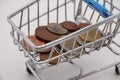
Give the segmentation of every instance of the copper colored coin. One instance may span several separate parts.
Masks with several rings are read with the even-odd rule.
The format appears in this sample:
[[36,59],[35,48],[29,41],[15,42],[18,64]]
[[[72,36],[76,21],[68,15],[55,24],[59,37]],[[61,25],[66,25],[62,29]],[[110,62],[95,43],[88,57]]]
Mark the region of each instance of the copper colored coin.
[[74,31],[78,29],[78,27],[76,23],[69,21],[63,21],[65,22],[61,23],[62,26],[67,29],[71,31]]
[[68,33],[68,35],[74,32],[72,31],[68,31],[67,35]]
[[[39,54],[39,58],[43,61],[48,59],[50,54],[51,53],[47,53],[45,54]],[[50,60],[49,64],[54,64],[52,65],[57,64],[58,60],[59,59],[55,59],[51,61]],[[53,51],[51,59],[52,58],[56,56],[58,56],[58,53],[54,52]]]
[[[32,35],[28,36],[28,38],[32,43],[33,41],[33,44],[37,46],[44,45],[45,43],[44,42],[37,39],[35,35]],[[22,40],[21,43],[22,45],[26,50],[33,51],[31,47],[29,46],[25,40]]]
[[[95,34],[97,30],[98,29],[92,29],[94,30],[90,30],[88,36],[86,40],[88,42],[94,41]],[[87,33],[84,33],[80,35],[80,39],[84,41]],[[101,38],[102,34],[99,30],[98,32],[96,38],[97,39]]]
[[35,33],[36,37],[41,40],[45,42],[49,42],[57,39],[61,36],[56,34],[55,34],[49,31],[46,26],[41,26],[37,28],[36,27]]
[[55,23],[50,23],[47,27],[48,30],[56,34],[65,34],[69,31],[68,30],[62,27],[62,25]]
[[81,29],[90,25],[90,23],[81,23],[77,26]]

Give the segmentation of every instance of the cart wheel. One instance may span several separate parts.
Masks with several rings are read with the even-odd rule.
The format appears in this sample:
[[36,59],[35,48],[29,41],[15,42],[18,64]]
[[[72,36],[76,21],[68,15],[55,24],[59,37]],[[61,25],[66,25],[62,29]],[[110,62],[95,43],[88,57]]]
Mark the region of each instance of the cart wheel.
[[117,75],[120,75],[120,69],[119,71],[120,65],[118,66],[117,64],[115,67],[115,71]]
[[33,74],[30,69],[26,66],[26,70],[29,74]]

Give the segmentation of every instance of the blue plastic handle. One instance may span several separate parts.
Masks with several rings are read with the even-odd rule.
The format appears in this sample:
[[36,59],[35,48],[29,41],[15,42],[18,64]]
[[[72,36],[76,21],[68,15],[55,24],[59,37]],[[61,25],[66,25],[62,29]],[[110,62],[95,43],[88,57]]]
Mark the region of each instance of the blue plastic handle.
[[97,2],[93,0],[82,0],[85,2],[90,6],[95,9],[97,9],[95,10],[101,14],[101,16],[103,16],[105,18],[110,16],[110,14],[108,10],[107,10],[101,5]]

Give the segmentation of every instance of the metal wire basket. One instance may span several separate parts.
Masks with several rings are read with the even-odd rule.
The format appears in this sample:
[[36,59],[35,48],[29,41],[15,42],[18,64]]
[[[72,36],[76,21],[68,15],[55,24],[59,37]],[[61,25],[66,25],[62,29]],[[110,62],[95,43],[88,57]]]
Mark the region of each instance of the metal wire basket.
[[[50,66],[57,65],[60,63],[65,62],[72,63],[72,59],[77,58],[81,59],[80,58],[82,55],[91,53],[92,51],[99,50],[103,47],[107,47],[114,53],[118,55],[120,54],[115,52],[109,45],[113,43],[119,47],[117,43],[113,41],[113,39],[118,33],[120,25],[120,9],[119,9],[114,5],[112,0],[110,2],[106,0],[99,0],[101,1],[95,0],[44,0],[35,0],[24,7],[18,10],[9,16],[8,17],[8,21],[11,25],[12,26],[12,30],[10,33],[13,39],[15,45],[18,45],[19,50],[23,52],[26,58],[28,58],[28,61],[26,61],[27,71],[30,73],[35,75],[38,80],[42,80],[38,74],[37,73],[38,66],[41,66],[40,70],[41,69],[45,68]],[[64,34],[65,35],[61,34],[58,35],[60,36],[53,40],[47,42],[43,40],[38,39],[38,37],[35,32],[37,28],[42,28],[40,27],[46,28],[47,25],[47,28],[49,24],[53,23],[58,24],[63,26],[62,23],[67,21],[76,24],[77,28],[77,29],[72,31],[68,29],[68,33]],[[91,72],[87,74],[83,75],[80,74],[74,77],[69,78],[69,80],[77,80],[108,68],[112,66],[118,65],[120,62],[112,64]],[[43,34],[39,34],[41,35],[46,34],[43,30]],[[71,25],[67,25],[68,28],[70,28]],[[117,67],[116,69],[117,73],[119,73]],[[51,37],[48,33],[49,38],[52,38]],[[59,34],[54,34],[57,35]]]

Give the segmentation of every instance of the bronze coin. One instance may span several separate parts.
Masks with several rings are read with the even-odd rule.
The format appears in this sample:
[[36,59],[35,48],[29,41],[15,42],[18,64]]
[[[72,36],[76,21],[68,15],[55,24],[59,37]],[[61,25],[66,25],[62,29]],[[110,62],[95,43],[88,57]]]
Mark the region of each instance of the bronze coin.
[[[92,29],[94,30],[90,30],[88,36],[86,40],[88,42],[94,41],[95,34],[97,30],[98,29]],[[80,35],[80,39],[84,41],[87,33],[84,33]],[[97,39],[101,38],[102,34],[100,31],[98,31],[96,39]]]
[[56,34],[65,34],[69,31],[68,30],[62,27],[62,25],[55,23],[50,23],[47,27],[48,30]]
[[37,28],[36,27],[35,33],[36,37],[41,40],[45,42],[49,42],[57,39],[60,38],[60,35],[55,34],[49,31],[46,26],[41,26]]
[[71,31],[74,31],[78,29],[78,28],[77,24],[71,21],[65,21],[61,23],[62,26],[67,29]]
[[90,25],[90,23],[81,23],[77,26],[81,29]]
[[[41,59],[43,61],[48,59],[50,54],[51,53],[47,53],[45,54],[39,54],[40,61]],[[54,64],[52,65],[57,64],[58,60],[59,59],[55,59],[51,61],[50,60],[49,64]],[[58,56],[58,53],[54,52],[53,51],[51,59],[52,58],[56,56]]]
[[[36,46],[44,45],[45,43],[44,42],[37,39],[35,35],[31,35],[27,37],[29,38],[28,39]],[[26,50],[33,51],[31,47],[30,47],[24,39],[23,41],[22,39],[21,44]]]

